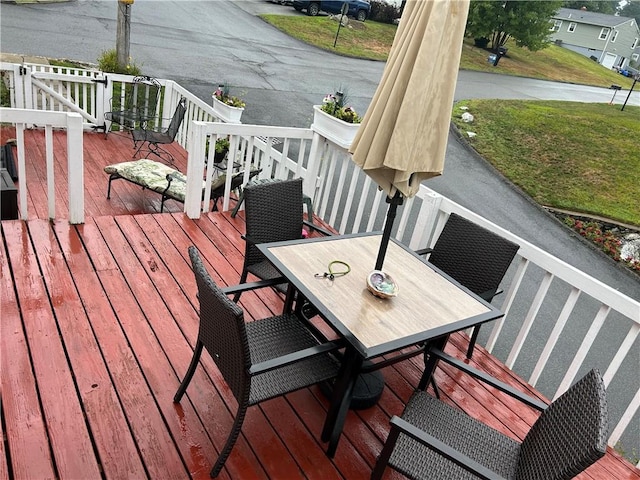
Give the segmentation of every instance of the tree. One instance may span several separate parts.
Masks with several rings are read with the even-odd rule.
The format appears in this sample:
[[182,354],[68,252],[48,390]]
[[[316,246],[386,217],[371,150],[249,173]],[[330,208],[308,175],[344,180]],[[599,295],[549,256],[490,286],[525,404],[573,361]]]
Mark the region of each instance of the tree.
[[631,0],[621,7],[619,11],[621,16],[635,19],[637,24],[640,25],[640,0]]
[[610,1],[588,0],[582,0],[580,1],[565,1],[562,6],[565,8],[580,10],[584,7],[588,11],[614,15],[618,8],[619,1]]
[[467,35],[477,38],[489,38],[491,42],[491,48],[495,51],[506,43],[509,38],[513,38],[518,46],[525,47],[533,51],[539,50],[547,46],[550,32],[550,19],[564,3],[560,0],[556,1],[494,1],[472,0],[470,5],[466,31]]

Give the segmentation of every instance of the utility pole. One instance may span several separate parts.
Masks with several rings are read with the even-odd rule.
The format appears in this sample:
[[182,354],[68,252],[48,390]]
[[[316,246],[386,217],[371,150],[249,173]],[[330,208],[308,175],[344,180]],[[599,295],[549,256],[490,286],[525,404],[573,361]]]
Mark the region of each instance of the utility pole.
[[117,25],[116,48],[116,57],[118,65],[123,68],[129,63],[130,53],[130,32],[131,6],[134,2],[134,0],[117,0]]

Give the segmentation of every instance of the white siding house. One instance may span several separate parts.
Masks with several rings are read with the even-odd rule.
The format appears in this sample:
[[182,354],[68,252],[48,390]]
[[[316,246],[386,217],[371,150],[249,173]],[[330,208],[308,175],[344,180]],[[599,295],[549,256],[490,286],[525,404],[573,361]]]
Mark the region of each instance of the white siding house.
[[551,33],[550,37],[556,44],[574,51],[591,58],[607,68],[624,68],[637,65],[640,57],[640,28],[635,20],[636,19],[581,10],[561,8],[551,20]]

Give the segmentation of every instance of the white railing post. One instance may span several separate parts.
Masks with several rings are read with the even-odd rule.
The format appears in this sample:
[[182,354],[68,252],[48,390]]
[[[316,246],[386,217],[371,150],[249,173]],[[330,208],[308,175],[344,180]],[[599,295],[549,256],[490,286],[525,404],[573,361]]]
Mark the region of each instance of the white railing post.
[[[204,135],[204,122],[193,122],[189,135],[187,147],[188,156],[187,165],[187,181],[184,208],[184,211],[189,218],[196,219],[200,217],[202,206],[202,184],[203,180],[202,173],[204,169],[205,148],[204,147],[205,142]],[[211,145],[210,148],[215,148]]]
[[21,65],[13,64],[13,92],[11,108],[26,108],[25,99],[26,96],[24,86],[24,82],[22,76],[22,71],[23,67]]
[[321,157],[320,152],[322,140],[319,134],[315,133],[314,132],[311,144],[307,166],[307,171],[303,181],[303,192],[315,201],[318,181],[320,162]]
[[30,109],[38,109],[37,105],[38,105],[31,79],[31,69],[26,66],[22,66],[21,73],[21,77],[24,90],[24,106],[21,108]]
[[82,116],[77,113],[67,113],[67,150],[69,205],[69,222],[72,224],[79,224],[84,223],[84,170],[83,147],[83,121]]
[[[51,220],[55,219],[55,185],[54,162],[53,130],[51,125],[45,125],[45,156],[47,176],[47,194],[49,218]],[[71,193],[70,188],[68,193]]]
[[19,205],[20,217],[23,221],[28,219],[27,197],[26,174],[26,165],[25,154],[24,137],[25,123],[19,122],[15,124],[16,134],[17,160],[18,165],[19,197]]
[[100,115],[106,130],[107,124],[105,117],[105,113],[111,111],[111,103],[113,95],[113,82],[111,78],[103,73],[101,75],[98,79],[100,80],[97,85],[97,99],[99,107],[96,116]]
[[431,237],[436,218],[443,196],[435,192],[427,192],[425,195],[419,194],[422,201],[420,212],[417,218],[413,233],[408,244],[411,249],[416,250],[427,244],[428,241]]

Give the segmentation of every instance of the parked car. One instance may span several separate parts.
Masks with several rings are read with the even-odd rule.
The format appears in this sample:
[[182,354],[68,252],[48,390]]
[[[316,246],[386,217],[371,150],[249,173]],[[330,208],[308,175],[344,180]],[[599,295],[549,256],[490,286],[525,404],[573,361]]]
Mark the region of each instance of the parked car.
[[348,8],[347,15],[353,17],[359,21],[365,21],[369,15],[371,8],[368,0],[324,0],[320,1],[312,0],[293,0],[293,7],[298,11],[306,10],[307,15],[312,16],[316,16],[321,11],[334,14],[340,14],[343,4],[348,3]]

